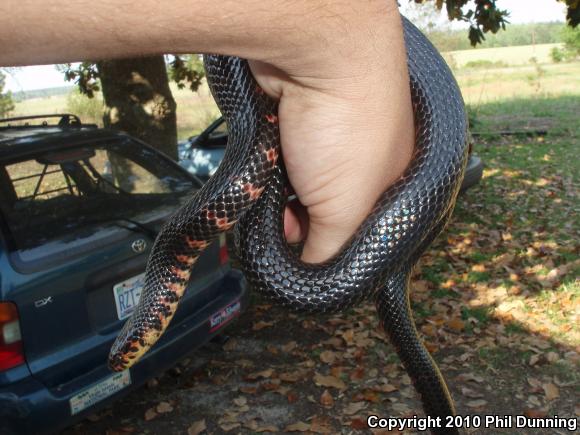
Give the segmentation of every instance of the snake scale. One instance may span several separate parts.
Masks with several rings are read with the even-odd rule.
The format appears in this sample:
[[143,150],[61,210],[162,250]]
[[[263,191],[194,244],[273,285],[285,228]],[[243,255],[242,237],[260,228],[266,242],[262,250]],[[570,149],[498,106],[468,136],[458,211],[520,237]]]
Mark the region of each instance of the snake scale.
[[[451,214],[462,179],[467,159],[467,121],[462,97],[450,70],[434,47],[410,22],[403,18],[416,132],[415,150],[411,163],[401,178],[382,195],[367,218],[341,253],[324,264],[304,264],[288,247],[283,232],[283,210],[287,201],[288,183],[280,156],[277,105],[257,85],[245,60],[230,56],[206,55],[204,62],[211,91],[227,122],[229,131],[228,145],[224,159],[215,175],[191,199],[166,222],[156,240],[146,270],[145,285],[137,308],[120,333],[111,350],[109,365],[115,371],[124,370],[137,361],[157,340],[168,325],[184,292],[194,263],[204,248],[218,235],[235,225],[236,249],[246,276],[253,288],[294,309],[317,313],[339,311],[368,298],[375,298],[380,323],[394,345],[421,398],[426,415],[436,417],[455,416],[454,405],[442,376],[417,334],[409,303],[409,285],[411,269],[423,251],[442,230]],[[434,433],[456,433],[455,429],[433,429]]]

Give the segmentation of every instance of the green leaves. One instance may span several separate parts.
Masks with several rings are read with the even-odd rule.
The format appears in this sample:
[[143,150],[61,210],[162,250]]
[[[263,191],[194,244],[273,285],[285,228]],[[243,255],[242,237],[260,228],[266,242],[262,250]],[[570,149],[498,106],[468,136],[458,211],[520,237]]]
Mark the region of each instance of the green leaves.
[[[178,84],[177,85],[180,90],[187,86],[191,91],[195,92],[201,84],[205,74],[201,60],[198,55],[171,55],[166,57],[168,78]],[[77,85],[80,92],[92,99],[95,93],[101,91],[100,78],[100,73],[98,64],[89,61],[85,61],[75,65],[68,63],[57,66],[57,69],[64,74],[65,80],[73,82]],[[0,94],[2,87],[0,86]]]
[[12,100],[12,96],[11,92],[4,93],[3,91],[5,84],[5,76],[1,70],[0,72],[0,118],[4,117],[10,112],[14,109],[14,104]]
[[580,0],[558,0],[558,1],[566,3],[567,7],[567,22],[571,27],[576,28],[580,20]]
[[96,64],[91,62],[86,61],[75,65],[68,63],[57,66],[57,69],[64,74],[65,80],[74,82],[78,87],[80,93],[90,98],[93,98],[95,93],[100,91],[99,72]]
[[179,89],[184,89],[187,85],[191,91],[195,92],[201,84],[204,77],[205,77],[205,72],[200,57],[197,55],[173,55],[173,59],[168,66],[168,72],[170,79],[176,83]]

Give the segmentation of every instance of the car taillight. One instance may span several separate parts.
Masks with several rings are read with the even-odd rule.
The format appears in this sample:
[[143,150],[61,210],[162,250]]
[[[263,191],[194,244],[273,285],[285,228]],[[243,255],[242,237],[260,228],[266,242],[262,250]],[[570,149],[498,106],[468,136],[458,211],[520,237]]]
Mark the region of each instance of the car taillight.
[[18,313],[15,304],[8,302],[0,302],[0,372],[25,363],[23,351]]
[[220,265],[222,265],[226,264],[229,260],[229,255],[228,248],[226,240],[226,236],[223,232],[219,237],[219,244],[220,248],[219,253]]

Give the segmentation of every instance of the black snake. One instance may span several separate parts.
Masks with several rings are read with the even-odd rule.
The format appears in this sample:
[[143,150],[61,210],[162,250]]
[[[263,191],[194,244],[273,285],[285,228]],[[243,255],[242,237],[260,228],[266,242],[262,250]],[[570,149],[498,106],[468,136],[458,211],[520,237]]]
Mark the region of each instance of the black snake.
[[[117,371],[125,369],[137,361],[162,334],[175,312],[190,276],[192,266],[204,248],[220,233],[236,225],[236,245],[242,266],[252,287],[293,308],[313,312],[341,311],[368,297],[375,298],[380,321],[397,351],[421,397],[426,415],[444,418],[455,414],[454,406],[442,376],[417,334],[410,309],[408,293],[411,269],[423,251],[442,230],[452,212],[467,160],[467,122],[462,97],[450,70],[432,45],[412,24],[403,18],[416,130],[416,145],[411,163],[402,177],[382,195],[347,247],[335,258],[323,264],[304,264],[288,247],[283,232],[283,210],[287,200],[287,181],[283,166],[277,161],[280,153],[276,103],[268,98],[255,81],[245,59],[208,54],[204,61],[210,88],[227,122],[230,133],[225,157],[217,172],[199,192],[165,224],[154,245],[146,270],[145,286],[137,309],[126,324],[112,347],[108,365]],[[434,429],[438,433],[454,433],[455,429]]]

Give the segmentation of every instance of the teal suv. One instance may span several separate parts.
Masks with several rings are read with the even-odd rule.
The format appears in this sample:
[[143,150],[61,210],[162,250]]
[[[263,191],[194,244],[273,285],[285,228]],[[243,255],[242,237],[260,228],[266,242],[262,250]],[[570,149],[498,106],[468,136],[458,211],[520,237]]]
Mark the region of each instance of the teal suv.
[[184,355],[209,340],[244,310],[247,303],[246,284],[241,274],[230,266],[225,239],[211,245],[197,262],[185,296],[168,331],[154,348],[135,367],[120,373],[111,373],[106,365],[110,345],[139,300],[147,258],[155,237],[164,221],[200,186],[200,182],[176,163],[146,144],[128,135],[82,124],[75,115],[55,115],[0,120],[0,435],[53,433],[106,405],[173,365]]

